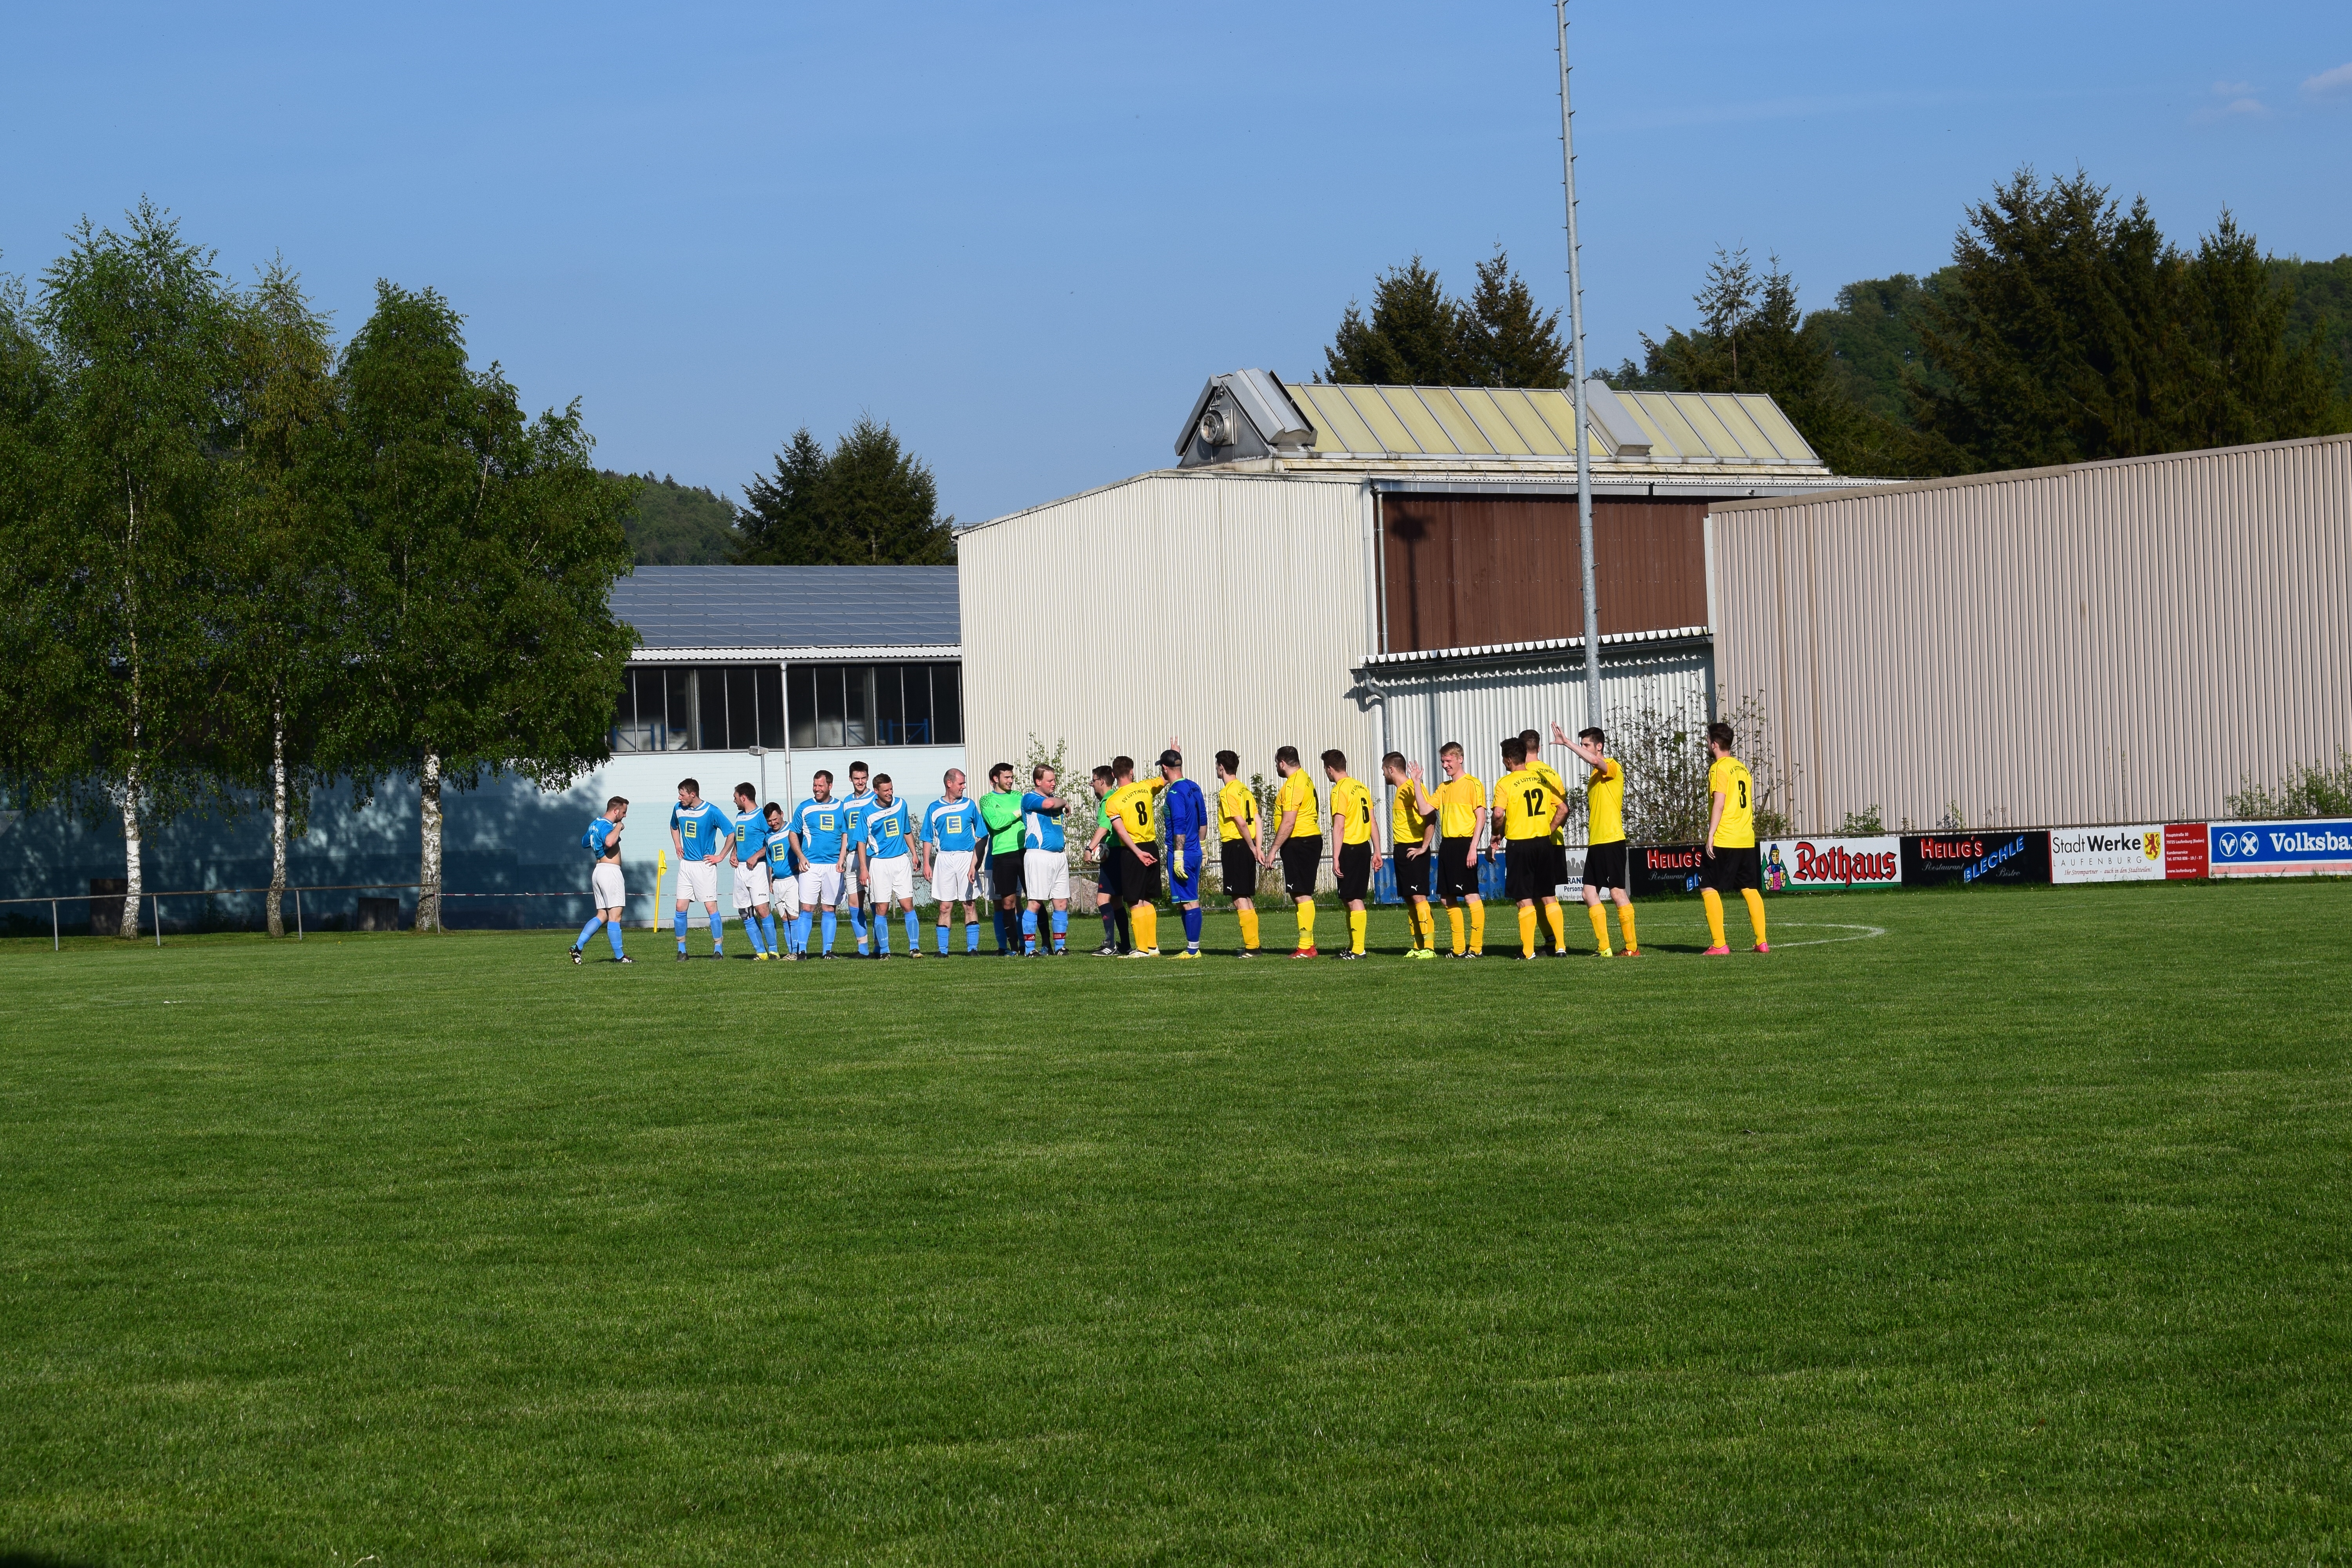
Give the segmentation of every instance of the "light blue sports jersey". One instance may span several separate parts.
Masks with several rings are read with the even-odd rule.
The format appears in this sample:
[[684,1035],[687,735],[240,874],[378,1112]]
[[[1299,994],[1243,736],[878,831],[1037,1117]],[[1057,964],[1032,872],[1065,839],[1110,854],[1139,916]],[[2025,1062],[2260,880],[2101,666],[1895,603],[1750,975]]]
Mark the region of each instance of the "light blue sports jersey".
[[815,866],[828,866],[838,861],[847,829],[843,803],[835,800],[818,801],[813,797],[803,802],[793,813],[790,829],[799,836],[804,855]]
[[1021,796],[1025,829],[1024,844],[1029,850],[1059,851],[1066,849],[1066,842],[1060,807],[1049,812],[1043,808],[1047,796],[1032,790]]
[[680,836],[680,853],[685,859],[699,861],[717,854],[723,854],[734,829],[728,814],[707,799],[689,811],[682,805],[673,807],[669,826]]
[[620,830],[618,826],[607,818],[600,816],[593,821],[583,837],[583,843],[592,855],[592,860],[603,858],[612,836]]
[[738,865],[750,866],[758,860],[765,851],[771,835],[763,812],[756,808],[737,813],[734,818],[734,844]]
[[877,797],[870,788],[866,793],[847,797],[842,804],[845,814],[844,829],[849,843],[854,847],[863,840],[864,826],[866,815],[876,807]]
[[902,798],[886,806],[870,801],[865,812],[863,844],[869,859],[889,859],[906,857],[909,852],[916,830],[911,810]]
[[968,796],[956,802],[940,798],[929,805],[923,820],[921,837],[942,852],[975,850],[979,846],[982,826],[976,801]]

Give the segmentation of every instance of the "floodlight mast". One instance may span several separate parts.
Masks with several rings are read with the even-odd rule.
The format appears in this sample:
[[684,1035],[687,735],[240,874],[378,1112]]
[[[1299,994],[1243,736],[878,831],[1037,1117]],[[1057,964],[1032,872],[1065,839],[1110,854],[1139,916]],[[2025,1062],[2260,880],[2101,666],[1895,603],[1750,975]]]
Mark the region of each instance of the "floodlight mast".
[[1588,726],[1602,727],[1599,620],[1596,592],[1584,342],[1567,36],[1566,0],[1555,0],[1563,157],[1570,305],[1573,416],[1576,428],[1576,468]]

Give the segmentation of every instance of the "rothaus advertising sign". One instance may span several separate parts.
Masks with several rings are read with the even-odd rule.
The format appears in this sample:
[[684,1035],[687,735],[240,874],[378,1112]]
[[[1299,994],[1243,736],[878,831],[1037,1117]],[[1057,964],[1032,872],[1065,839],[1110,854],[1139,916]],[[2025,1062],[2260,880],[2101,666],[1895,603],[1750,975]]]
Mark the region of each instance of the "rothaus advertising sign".
[[1897,886],[1902,879],[1900,837],[1892,836],[1878,837],[1766,839],[1760,847],[1762,880],[1767,892],[1845,889],[1859,886]]
[[2051,834],[2046,831],[2002,831],[1904,836],[1901,839],[1902,879],[1907,885],[2049,882],[2051,876]]
[[2166,829],[2160,824],[2120,826],[2051,830],[2051,880],[2059,883],[2085,883],[2129,880],[2160,880],[2166,879]]
[[2352,875],[2352,819],[2220,823],[2210,825],[2210,875],[2213,877],[2256,875]]

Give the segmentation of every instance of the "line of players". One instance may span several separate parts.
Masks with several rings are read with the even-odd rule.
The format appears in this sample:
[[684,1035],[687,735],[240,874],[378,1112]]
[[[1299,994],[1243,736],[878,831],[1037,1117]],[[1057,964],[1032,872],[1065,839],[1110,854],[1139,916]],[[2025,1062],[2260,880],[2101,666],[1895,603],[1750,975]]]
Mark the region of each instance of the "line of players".
[[[991,769],[989,793],[970,799],[961,769],[944,774],[942,795],[917,816],[887,774],[852,763],[849,795],[836,800],[825,770],[791,815],[740,784],[731,817],[684,779],[668,825],[677,860],[676,940],[683,962],[692,902],[704,904],[716,957],[725,957],[718,889],[721,866],[732,868],[734,900],[756,960],[832,958],[841,913],[847,913],[858,957],[889,958],[892,908],[902,916],[908,957],[923,956],[913,889],[919,868],[937,900],[937,953],[950,953],[954,907],[963,907],[966,953],[979,953],[982,856],[999,956],[1066,954],[1070,890],[1065,800],[1055,770],[1040,764],[1022,790],[1010,763]],[[1217,752],[1214,812],[1171,741],[1147,779],[1125,755],[1092,771],[1097,820],[1081,858],[1098,864],[1104,937],[1097,955],[1155,959],[1161,873],[1185,928],[1181,960],[1201,957],[1201,878],[1212,829],[1242,932],[1241,958],[1261,952],[1255,892],[1260,868],[1279,866],[1298,928],[1293,958],[1317,958],[1315,893],[1328,827],[1338,898],[1347,915],[1348,944],[1337,957],[1362,959],[1373,864],[1382,852],[1372,795],[1335,749],[1318,758],[1329,787],[1328,813],[1294,746],[1277,750],[1274,836],[1263,847],[1258,802],[1232,751]],[[1542,760],[1540,736],[1531,730],[1500,742],[1503,771],[1490,797],[1456,742],[1440,749],[1444,782],[1430,789],[1420,768],[1391,751],[1381,764],[1392,791],[1388,851],[1412,929],[1412,959],[1439,957],[1435,905],[1445,906],[1454,959],[1484,956],[1486,914],[1478,868],[1500,853],[1507,898],[1516,904],[1522,960],[1536,959],[1539,922],[1558,955],[1568,952],[1556,889],[1567,879],[1562,825],[1570,802],[1568,784]],[[1702,889],[1714,957],[1728,954],[1721,894],[1742,894],[1758,952],[1769,952],[1754,826],[1752,776],[1733,753],[1734,731],[1720,721],[1708,726],[1710,817],[1703,850]],[[1587,766],[1588,847],[1581,882],[1599,957],[1615,956],[1606,911],[1613,900],[1626,956],[1640,956],[1623,818],[1624,772],[1596,727],[1570,738],[1554,723],[1551,737]],[[618,853],[629,802],[615,796],[583,835],[597,910],[569,950],[575,964],[601,925],[619,963],[625,895]]]

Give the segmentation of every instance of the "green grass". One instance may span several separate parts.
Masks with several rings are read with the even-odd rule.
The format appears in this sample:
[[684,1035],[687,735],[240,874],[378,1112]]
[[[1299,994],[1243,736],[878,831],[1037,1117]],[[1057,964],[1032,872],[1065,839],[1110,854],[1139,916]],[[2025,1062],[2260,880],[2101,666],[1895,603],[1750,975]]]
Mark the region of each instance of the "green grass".
[[642,931],[636,968],[565,963],[560,934],[194,940],[0,948],[0,1555],[79,1563],[993,1562],[2342,1561],[2352,1540],[2352,1054],[2344,1016],[2352,883],[1790,896],[1774,902],[1779,953],[1703,963],[1695,903],[1649,906],[1646,963],[1029,963],[677,965]]

